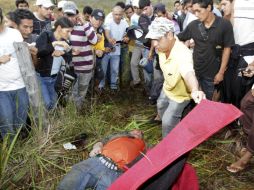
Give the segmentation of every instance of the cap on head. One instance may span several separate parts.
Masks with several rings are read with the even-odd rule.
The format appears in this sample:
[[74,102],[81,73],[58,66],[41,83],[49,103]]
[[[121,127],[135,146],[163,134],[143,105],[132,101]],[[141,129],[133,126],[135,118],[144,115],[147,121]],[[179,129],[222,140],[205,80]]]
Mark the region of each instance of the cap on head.
[[55,5],[50,1],[52,0],[37,0],[35,5],[45,7],[45,8],[54,7]]
[[166,9],[165,4],[159,3],[155,5],[154,8],[154,12],[156,13],[160,12],[165,13],[166,11]]
[[142,9],[147,6],[150,6],[151,5],[151,1],[149,0],[139,0],[139,8]]
[[63,1],[59,1],[57,5],[58,10],[59,9],[62,9],[64,5],[67,1],[65,0],[61,0]]
[[162,37],[167,33],[170,32],[174,32],[174,25],[173,21],[170,20],[166,18],[162,17],[157,17],[151,24],[149,27],[149,31],[145,38],[154,39],[158,39]]
[[94,9],[91,14],[91,16],[95,18],[97,20],[102,20],[103,21],[105,17],[105,15],[103,11],[99,9]]
[[139,0],[132,0],[132,6],[135,7],[139,8]]
[[71,1],[66,1],[68,2],[64,3],[63,9],[62,7],[64,13],[69,14],[73,14],[74,15],[78,14],[78,9],[75,3]]

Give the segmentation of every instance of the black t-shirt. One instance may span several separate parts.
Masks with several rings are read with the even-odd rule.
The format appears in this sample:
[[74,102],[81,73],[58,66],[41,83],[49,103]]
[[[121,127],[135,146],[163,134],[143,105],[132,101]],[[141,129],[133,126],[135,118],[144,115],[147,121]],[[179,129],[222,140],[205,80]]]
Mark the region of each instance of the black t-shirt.
[[143,35],[142,36],[139,40],[142,42],[145,47],[150,48],[151,44],[151,40],[150,39],[146,39],[145,37],[149,30],[148,31],[149,26],[154,19],[155,19],[154,14],[151,18],[143,14],[141,14],[140,18],[139,16],[138,24],[143,31]]
[[33,31],[32,33],[39,35],[44,31],[51,31],[52,27],[51,26],[51,21],[49,19],[45,20],[44,21],[40,20],[35,16],[33,20]]
[[194,64],[194,68],[197,76],[202,77],[204,76],[213,78],[217,73],[220,67],[220,61],[218,61],[217,48],[231,47],[234,43],[234,39],[233,30],[232,26],[230,22],[220,17],[216,16],[214,22],[210,28],[206,28],[203,23],[198,20],[194,20],[187,26],[185,30],[177,35],[180,41],[184,41],[188,40],[192,38],[195,43],[193,55]]

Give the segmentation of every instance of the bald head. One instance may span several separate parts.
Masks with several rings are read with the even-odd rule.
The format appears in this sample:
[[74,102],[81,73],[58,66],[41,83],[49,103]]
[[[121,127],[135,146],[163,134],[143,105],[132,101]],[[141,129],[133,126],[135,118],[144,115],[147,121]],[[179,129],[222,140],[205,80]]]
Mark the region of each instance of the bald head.
[[116,6],[112,9],[113,19],[118,25],[120,23],[122,18],[123,18],[124,11],[120,6]]

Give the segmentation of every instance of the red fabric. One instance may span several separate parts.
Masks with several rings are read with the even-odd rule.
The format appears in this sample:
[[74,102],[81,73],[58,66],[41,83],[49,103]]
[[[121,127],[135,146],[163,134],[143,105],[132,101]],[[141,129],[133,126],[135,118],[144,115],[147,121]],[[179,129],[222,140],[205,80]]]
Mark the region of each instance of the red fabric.
[[182,172],[178,178],[178,179],[174,185],[172,189],[173,190],[199,190],[198,178],[196,174],[195,170],[190,164],[186,163],[184,167]]
[[204,100],[199,104],[176,126],[163,140],[147,153],[147,155],[138,162],[132,167],[119,177],[108,189],[111,190],[136,190],[145,182],[150,178],[169,165],[175,160],[198,145],[204,141],[209,137],[242,115],[240,111],[232,105],[209,101],[210,100]]

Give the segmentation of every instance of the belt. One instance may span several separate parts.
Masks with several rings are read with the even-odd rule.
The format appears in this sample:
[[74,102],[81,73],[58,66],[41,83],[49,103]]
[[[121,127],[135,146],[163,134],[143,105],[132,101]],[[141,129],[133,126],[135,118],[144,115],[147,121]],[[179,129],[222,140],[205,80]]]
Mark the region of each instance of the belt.
[[57,76],[57,75],[58,74],[54,74],[49,77],[54,78]]
[[118,171],[119,172],[123,172],[117,165],[113,160],[101,154],[98,154],[97,156],[99,160],[100,160],[102,164],[106,166],[108,168],[112,170]]

